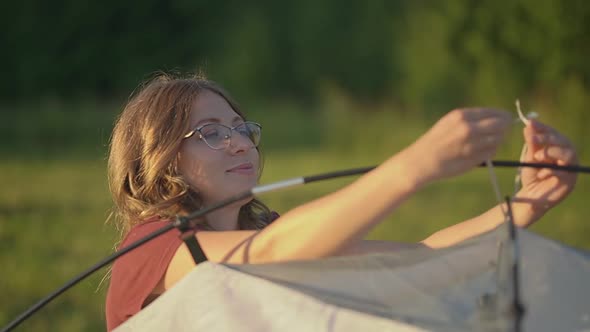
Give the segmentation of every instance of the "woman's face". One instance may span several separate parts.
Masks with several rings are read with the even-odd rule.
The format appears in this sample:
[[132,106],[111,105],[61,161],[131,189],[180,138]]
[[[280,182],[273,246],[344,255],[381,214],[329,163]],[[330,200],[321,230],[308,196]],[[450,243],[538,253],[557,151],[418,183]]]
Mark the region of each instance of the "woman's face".
[[[198,192],[205,206],[253,188],[257,184],[259,164],[259,153],[250,139],[233,130],[228,147],[217,150],[211,148],[200,137],[199,132],[195,132],[191,137],[184,139],[179,152],[179,170],[192,187]],[[191,130],[206,124],[217,123],[233,128],[245,121],[234,111],[224,98],[213,92],[206,90],[199,94],[193,105],[190,118],[190,126]]]

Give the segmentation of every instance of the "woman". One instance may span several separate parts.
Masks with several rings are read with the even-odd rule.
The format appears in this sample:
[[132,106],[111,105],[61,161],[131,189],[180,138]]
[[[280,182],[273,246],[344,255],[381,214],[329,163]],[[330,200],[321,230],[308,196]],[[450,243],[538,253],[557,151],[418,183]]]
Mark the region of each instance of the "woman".
[[[110,186],[124,237],[122,247],[166,225],[175,215],[185,214],[256,186],[262,165],[259,148],[260,128],[256,123],[249,122],[225,91],[214,83],[202,78],[185,79],[162,76],[143,86],[130,101],[118,120],[113,133],[109,162]],[[293,209],[279,218],[258,200],[245,200],[213,212],[206,216],[195,236],[209,259],[214,262],[259,263],[322,258],[331,256],[395,250],[410,244],[362,240],[368,231],[412,194],[431,182],[461,174],[492,157],[512,122],[511,114],[493,109],[475,108],[454,110],[443,117],[418,140],[345,188]],[[107,322],[110,331],[170,288],[195,266],[189,251],[179,238],[179,231],[173,230],[120,259],[113,265],[111,281],[107,297]],[[513,212],[517,226],[528,227],[565,197],[574,187],[576,175],[548,170],[524,169],[522,173],[523,188],[516,194]],[[525,161],[563,164],[576,164],[576,154],[569,141],[555,130],[534,120],[523,129],[528,151]],[[479,216],[439,231],[417,244],[434,248],[447,246],[492,229],[504,220],[500,205]]]

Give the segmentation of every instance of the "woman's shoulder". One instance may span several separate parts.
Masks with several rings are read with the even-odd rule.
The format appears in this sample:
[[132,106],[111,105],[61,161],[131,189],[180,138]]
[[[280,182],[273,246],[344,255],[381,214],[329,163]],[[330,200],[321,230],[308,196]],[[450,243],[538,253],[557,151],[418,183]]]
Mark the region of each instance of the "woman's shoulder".
[[[142,222],[132,227],[124,237],[121,243],[118,247],[118,251],[119,250],[128,245],[146,236],[167,226],[171,223],[171,220],[166,218],[162,218],[159,216],[155,216],[143,220]],[[181,233],[177,230],[173,229],[160,236],[163,236],[169,233],[178,235]],[[159,238],[155,238],[153,241],[157,240]]]

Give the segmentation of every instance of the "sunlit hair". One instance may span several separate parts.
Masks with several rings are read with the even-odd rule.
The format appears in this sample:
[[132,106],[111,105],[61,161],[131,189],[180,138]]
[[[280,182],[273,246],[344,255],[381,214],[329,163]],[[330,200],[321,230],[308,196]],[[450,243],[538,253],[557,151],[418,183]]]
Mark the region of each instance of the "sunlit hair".
[[[133,95],[116,122],[111,139],[108,166],[109,186],[115,207],[114,214],[116,223],[124,236],[132,227],[154,216],[166,219],[201,208],[201,200],[197,188],[191,188],[179,172],[177,156],[185,134],[190,130],[190,114],[196,98],[204,91],[214,92],[226,100],[234,111],[245,120],[244,115],[237,104],[222,87],[200,75],[187,78],[179,77],[168,74],[161,74],[142,85]],[[263,203],[254,199],[241,208],[238,219],[239,229],[260,229],[271,222],[271,213]]]

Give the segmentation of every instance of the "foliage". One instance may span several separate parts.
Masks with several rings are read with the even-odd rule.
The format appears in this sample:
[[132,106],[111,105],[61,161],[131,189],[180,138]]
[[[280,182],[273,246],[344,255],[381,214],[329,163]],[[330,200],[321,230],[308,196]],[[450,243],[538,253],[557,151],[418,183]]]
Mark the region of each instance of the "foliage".
[[590,5],[584,0],[520,0],[511,2],[459,0],[441,2],[419,1],[319,1],[305,0],[294,2],[261,1],[254,3],[238,1],[123,1],[107,0],[99,2],[77,1],[48,2],[35,0],[4,2],[0,11],[4,27],[0,42],[8,47],[0,55],[6,79],[0,82],[0,97],[17,102],[41,96],[78,97],[125,96],[147,75],[158,70],[194,70],[200,67],[244,99],[294,98],[307,101],[315,99],[326,85],[334,85],[357,100],[386,99],[396,100],[408,110],[438,114],[448,108],[467,104],[508,105],[517,97],[529,97],[555,106],[566,81],[580,86],[580,93],[588,94],[590,71]]

